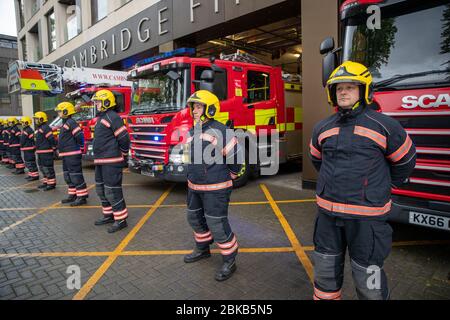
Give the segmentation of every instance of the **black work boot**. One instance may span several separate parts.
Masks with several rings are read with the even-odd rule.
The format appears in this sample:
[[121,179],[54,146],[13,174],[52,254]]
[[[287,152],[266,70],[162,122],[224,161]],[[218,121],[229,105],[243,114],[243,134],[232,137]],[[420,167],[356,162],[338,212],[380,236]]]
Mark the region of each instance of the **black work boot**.
[[230,278],[236,270],[236,268],[237,270],[235,258],[232,259],[224,262],[220,269],[216,272],[215,279],[217,281],[221,282],[226,280]]
[[55,190],[56,188],[56,186],[54,185],[48,185],[42,190],[46,192],[48,191]]
[[128,226],[127,223],[126,219],[122,219],[124,220],[119,220],[115,221],[113,225],[108,229],[108,233],[114,233],[121,230],[122,229],[126,228]]
[[47,188],[47,184],[44,183],[44,184],[39,185],[38,188],[39,189],[43,189]]
[[114,223],[114,219],[113,215],[107,215],[109,216],[104,215],[104,216],[96,221],[95,220],[95,225],[98,226],[104,225],[112,223]]
[[14,165],[10,164],[5,167],[8,169],[13,169],[16,167]]
[[61,203],[64,204],[72,203],[77,199],[76,195],[69,195],[68,198],[62,200]]
[[25,174],[25,171],[22,169],[16,169],[16,170],[11,173],[15,175],[20,175]]
[[187,263],[193,263],[203,259],[211,257],[210,249],[209,248],[205,250],[201,250],[196,247],[195,247],[192,253],[188,254],[184,256],[184,262]]
[[26,179],[31,182],[36,181],[40,180],[39,179],[39,177],[31,177],[30,179]]
[[71,207],[75,207],[80,206],[87,204],[87,199],[84,197],[76,197],[76,200],[70,204]]
[[30,176],[26,176],[24,179],[28,181],[31,181],[32,177]]

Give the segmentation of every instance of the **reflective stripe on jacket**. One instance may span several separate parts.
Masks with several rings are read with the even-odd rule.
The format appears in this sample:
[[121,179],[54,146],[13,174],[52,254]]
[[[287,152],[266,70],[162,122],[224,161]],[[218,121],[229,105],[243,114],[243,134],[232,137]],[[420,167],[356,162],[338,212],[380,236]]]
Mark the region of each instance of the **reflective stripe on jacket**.
[[391,188],[400,186],[411,174],[415,166],[416,154],[413,142],[398,121],[383,114],[366,107],[359,107],[346,114],[339,112],[322,121],[315,126],[310,144],[310,154],[313,164],[319,172],[317,184],[317,204],[323,210],[336,216],[345,217],[370,217],[387,215],[391,208]]

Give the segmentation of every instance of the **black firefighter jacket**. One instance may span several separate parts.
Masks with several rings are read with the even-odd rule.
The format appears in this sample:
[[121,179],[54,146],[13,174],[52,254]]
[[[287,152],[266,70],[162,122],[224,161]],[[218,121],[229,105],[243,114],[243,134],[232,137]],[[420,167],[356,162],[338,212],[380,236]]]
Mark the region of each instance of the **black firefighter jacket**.
[[16,124],[9,130],[9,147],[11,148],[15,148],[20,149],[20,141],[21,131]]
[[325,213],[344,218],[348,217],[353,218],[382,217],[388,214],[391,208],[391,188],[400,186],[409,176],[415,167],[416,153],[414,144],[399,122],[392,118],[365,106],[361,106],[349,112],[341,111],[318,123],[314,128],[310,145],[310,152],[313,163],[319,174],[317,185],[317,204]]
[[94,163],[98,165],[107,164],[116,164],[123,163],[128,154],[130,146],[130,138],[126,127],[121,117],[113,110],[108,110],[105,112],[100,113],[95,128],[93,145],[94,159]]
[[202,125],[198,125],[190,130],[187,142],[189,146],[190,156],[190,162],[187,173],[188,185],[191,190],[198,191],[217,191],[232,188],[232,181],[231,174],[237,175],[241,169],[243,161],[243,151],[237,139],[231,130],[221,123],[215,120],[210,120]]
[[35,137],[36,153],[39,154],[44,154],[53,153],[56,148],[56,141],[51,128],[50,127],[47,123],[45,123],[39,126],[38,126],[36,131],[35,132]]
[[83,133],[81,128],[76,121],[71,118],[63,119],[63,125],[60,129],[58,140],[58,148],[59,156],[62,157],[77,155],[81,155],[84,147],[84,138]]
[[22,130],[22,134],[20,139],[21,151],[34,151],[35,149],[34,131],[33,130],[29,125]]

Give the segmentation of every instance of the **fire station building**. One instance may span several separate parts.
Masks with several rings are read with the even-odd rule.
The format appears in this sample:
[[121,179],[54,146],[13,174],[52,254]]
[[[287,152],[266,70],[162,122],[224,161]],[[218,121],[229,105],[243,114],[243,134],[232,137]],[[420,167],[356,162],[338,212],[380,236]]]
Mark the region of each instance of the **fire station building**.
[[[329,35],[338,40],[338,8],[341,1],[334,0],[53,0],[15,0],[19,56],[20,60],[57,64],[61,66],[100,68],[115,70],[129,70],[138,60],[183,47],[195,48],[197,57],[217,56],[221,53],[230,54],[240,49],[273,66],[280,66],[285,73],[301,75],[302,96],[296,103],[303,107],[303,150],[306,150],[314,124],[331,113],[322,84],[322,57],[319,52],[320,42]],[[24,114],[29,116],[38,110],[52,111],[57,103],[56,98],[46,98],[26,95],[22,97]],[[309,161],[303,161],[303,181],[315,181],[315,173]]]

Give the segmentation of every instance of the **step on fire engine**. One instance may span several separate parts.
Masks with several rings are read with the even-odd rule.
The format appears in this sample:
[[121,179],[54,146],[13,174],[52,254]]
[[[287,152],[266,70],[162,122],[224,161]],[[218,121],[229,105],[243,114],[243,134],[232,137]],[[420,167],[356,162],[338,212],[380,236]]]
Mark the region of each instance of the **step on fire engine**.
[[[15,61],[9,65],[8,79],[9,93],[34,94],[46,96],[54,96],[62,93],[69,87],[78,89],[67,94],[66,99],[71,101],[76,106],[79,112],[73,117],[83,129],[85,141],[85,147],[83,151],[83,159],[89,161],[93,160],[92,142],[93,140],[93,132],[96,122],[96,111],[90,100],[97,91],[103,89],[111,90],[115,96],[118,104],[118,112],[126,123],[126,118],[129,113],[131,104],[131,82],[127,81],[127,72],[88,68],[62,68],[53,64],[47,64],[33,63],[21,61]],[[56,118],[50,125],[56,137],[62,124],[62,119]]]
[[[434,0],[427,1],[407,0],[347,0],[341,5],[341,18],[344,32],[343,47],[334,50],[334,40],[330,37],[321,44],[321,53],[325,55],[323,63],[324,82],[335,67],[339,64],[337,52],[341,51],[342,62],[349,60],[359,62],[369,67],[374,78],[375,93],[374,100],[382,112],[398,120],[406,130],[416,146],[418,158],[415,170],[407,183],[400,188],[392,190],[393,210],[391,216],[391,220],[443,230],[450,231],[450,34],[450,5],[448,1]],[[380,28],[367,28],[370,17],[368,10],[371,5],[376,5],[380,10]],[[420,38],[420,43],[412,40]]]
[[[280,163],[300,159],[302,152],[302,128],[301,87],[299,82],[290,83],[283,81],[281,68],[265,65],[251,56],[242,52],[226,56],[221,56],[218,60],[192,57],[195,53],[195,49],[183,48],[141,61],[129,73],[128,80],[133,81],[132,108],[128,121],[132,143],[129,164],[130,170],[141,174],[170,181],[186,181],[186,154],[173,152],[173,148],[183,144],[193,122],[186,102],[190,95],[200,89],[210,90],[219,97],[221,106],[220,113],[215,119],[231,128],[244,130],[249,137],[246,142],[246,149],[263,150],[268,154],[277,149]],[[273,164],[259,160],[251,164],[246,156],[246,162],[234,186],[243,186],[249,178],[258,177],[262,169]],[[262,139],[262,135],[271,129],[278,133],[278,140],[268,138]]]

